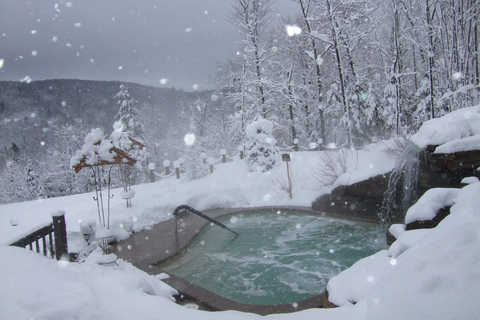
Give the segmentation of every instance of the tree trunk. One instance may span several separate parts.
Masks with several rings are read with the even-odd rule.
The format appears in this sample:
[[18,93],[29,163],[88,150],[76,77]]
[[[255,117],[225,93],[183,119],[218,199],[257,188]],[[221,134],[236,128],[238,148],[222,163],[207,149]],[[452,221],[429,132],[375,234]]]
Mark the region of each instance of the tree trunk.
[[[321,78],[321,72],[319,62],[318,64],[319,56],[315,39],[312,35],[310,38],[314,61],[315,65],[316,79],[316,84],[318,104],[319,113],[320,129],[320,137],[323,142],[327,141],[326,140],[325,133],[325,127],[324,112],[321,106],[323,100],[322,96],[323,84]],[[305,5],[304,0],[300,0],[299,2],[302,11],[302,15],[306,25],[308,34],[311,35],[312,33],[312,29],[310,19],[308,15],[308,5],[309,4]]]
[[433,34],[433,29],[431,23],[430,9],[430,5],[429,0],[426,0],[426,18],[428,33],[429,48],[428,55],[429,80],[430,82],[430,95],[431,115],[431,119],[435,118],[434,94],[434,82],[433,78],[434,68],[434,59],[435,53],[434,55]]
[[331,28],[333,44],[334,49],[336,58],[338,74],[339,74],[339,79],[341,91],[342,102],[344,109],[344,113],[346,120],[345,119],[346,124],[347,142],[349,148],[353,147],[352,142],[351,132],[350,113],[348,102],[346,98],[345,85],[344,76],[342,66],[342,59],[339,47],[338,38],[338,33],[336,29],[336,24],[331,7],[330,0],[326,0],[328,10],[331,23]]

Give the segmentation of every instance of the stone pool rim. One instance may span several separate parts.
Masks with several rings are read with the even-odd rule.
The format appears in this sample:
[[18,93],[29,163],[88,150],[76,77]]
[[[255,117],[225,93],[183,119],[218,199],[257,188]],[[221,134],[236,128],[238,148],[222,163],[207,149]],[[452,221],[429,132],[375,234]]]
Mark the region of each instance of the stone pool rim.
[[[112,250],[118,257],[127,261],[149,274],[154,275],[165,273],[170,277],[162,280],[180,292],[178,298],[182,297],[195,302],[213,311],[235,310],[263,315],[295,312],[307,309],[323,307],[323,293],[299,302],[279,305],[254,305],[237,302],[226,298],[164,271],[156,266],[173,258],[184,251],[203,228],[211,223],[191,213],[181,213],[178,218],[189,223],[179,231],[179,244],[175,246],[174,223],[172,218],[154,225],[150,229],[133,234],[130,238],[115,245]],[[268,207],[253,207],[221,208],[201,211],[214,219],[221,217],[242,213],[250,213],[266,211],[288,211],[308,214],[322,217],[378,224],[378,220],[368,216],[347,216],[315,211],[311,207],[293,206],[270,206]]]

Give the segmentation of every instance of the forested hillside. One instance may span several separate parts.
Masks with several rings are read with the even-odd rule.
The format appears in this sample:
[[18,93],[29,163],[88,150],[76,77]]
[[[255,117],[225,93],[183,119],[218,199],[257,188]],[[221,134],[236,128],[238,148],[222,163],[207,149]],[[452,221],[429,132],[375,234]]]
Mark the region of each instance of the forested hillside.
[[[58,80],[44,80],[46,81],[20,82],[14,82],[0,81],[0,145],[3,151],[11,149],[12,143],[28,154],[35,154],[42,147],[41,142],[50,143],[53,137],[51,131],[62,125],[72,125],[79,121],[87,128],[101,127],[106,132],[112,131],[113,119],[118,110],[117,102],[114,97],[122,83],[114,81]],[[197,92],[187,92],[179,90],[150,87],[132,83],[125,83],[129,90],[140,106],[148,104],[163,118],[174,119],[178,117],[181,107],[202,94]]]
[[112,81],[56,80],[45,81],[21,82],[0,81],[0,146],[2,150],[0,157],[0,202],[12,202],[84,192],[92,189],[86,174],[76,177],[69,165],[71,157],[80,149],[87,134],[94,128],[101,128],[107,139],[114,130],[113,126],[119,109],[118,101],[115,97],[123,83],[135,101],[135,106],[145,130],[145,142],[148,152],[148,160],[161,165],[165,156],[178,157],[182,152],[182,138],[190,128],[189,110],[199,110],[200,100],[203,106],[220,104],[218,100],[212,101],[210,91],[188,92],[180,90],[150,87],[132,83],[124,83]]

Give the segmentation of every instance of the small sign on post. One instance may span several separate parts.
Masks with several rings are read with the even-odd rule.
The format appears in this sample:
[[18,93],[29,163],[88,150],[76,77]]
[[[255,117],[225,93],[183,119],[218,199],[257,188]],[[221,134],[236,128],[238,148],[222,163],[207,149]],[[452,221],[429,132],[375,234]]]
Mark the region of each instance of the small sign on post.
[[291,160],[290,154],[282,154],[282,161],[286,162],[287,169],[288,187],[289,194],[291,199],[293,198],[292,193],[292,186],[289,169],[289,163]]

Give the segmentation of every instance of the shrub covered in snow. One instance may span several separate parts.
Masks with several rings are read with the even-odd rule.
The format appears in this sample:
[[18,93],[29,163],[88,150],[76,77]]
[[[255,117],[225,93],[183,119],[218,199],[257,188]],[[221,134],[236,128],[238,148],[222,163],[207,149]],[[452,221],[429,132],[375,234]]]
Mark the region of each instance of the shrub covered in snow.
[[277,152],[276,141],[272,135],[273,123],[270,121],[262,118],[258,118],[246,127],[246,158],[251,171],[260,171],[265,172],[271,170],[275,164],[275,156]]

